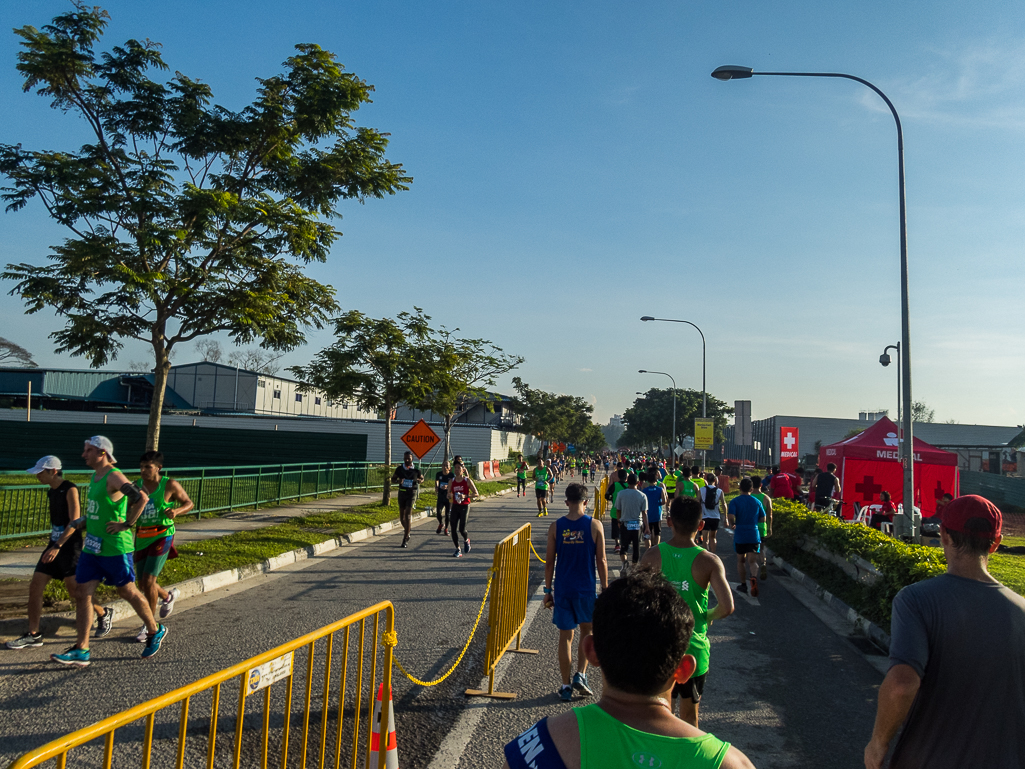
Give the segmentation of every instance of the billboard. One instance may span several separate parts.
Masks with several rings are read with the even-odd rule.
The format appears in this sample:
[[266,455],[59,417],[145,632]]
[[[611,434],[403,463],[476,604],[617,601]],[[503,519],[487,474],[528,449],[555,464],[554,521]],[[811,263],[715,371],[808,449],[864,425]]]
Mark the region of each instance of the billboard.
[[780,431],[779,446],[780,446],[778,463],[781,471],[788,472],[794,472],[798,466],[799,462],[799,429],[795,427],[780,426]]
[[695,430],[694,434],[695,440],[694,448],[698,450],[707,450],[713,448],[714,442],[714,420],[710,418],[695,418]]
[[737,400],[735,403],[735,421],[734,444],[740,446],[749,446],[753,445],[753,436],[751,418],[751,401],[747,400]]

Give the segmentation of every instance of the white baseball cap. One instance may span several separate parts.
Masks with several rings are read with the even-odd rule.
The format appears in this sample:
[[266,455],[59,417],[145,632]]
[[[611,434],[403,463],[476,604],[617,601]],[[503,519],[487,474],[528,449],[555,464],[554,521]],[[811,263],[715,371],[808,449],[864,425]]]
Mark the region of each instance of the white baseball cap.
[[114,456],[113,451],[113,443],[106,437],[99,434],[88,439],[86,443],[95,447],[105,452],[108,456],[111,463],[116,463],[117,461]]
[[33,467],[24,472],[34,475],[39,473],[44,470],[62,470],[62,465],[61,461],[58,457],[51,455],[47,455],[38,460]]

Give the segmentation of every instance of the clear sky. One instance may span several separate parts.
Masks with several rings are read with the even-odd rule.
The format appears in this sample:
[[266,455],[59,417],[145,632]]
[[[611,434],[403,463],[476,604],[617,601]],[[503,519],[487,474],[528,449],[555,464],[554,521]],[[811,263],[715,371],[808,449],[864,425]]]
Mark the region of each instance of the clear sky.
[[[914,394],[946,421],[1018,425],[1025,420],[1025,33],[1025,6],[1014,0],[967,4],[958,0],[688,3],[522,2],[289,2],[285,0],[137,2],[110,0],[106,46],[132,38],[158,40],[169,67],[210,83],[217,102],[236,109],[253,99],[256,77],[276,74],[296,43],[314,42],[336,53],[346,68],[375,85],[374,103],[358,113],[356,122],[392,133],[389,155],[415,177],[411,190],[381,201],[343,204],[342,239],[312,274],[336,287],[341,306],[381,317],[420,305],[439,323],[491,341],[528,359],[518,373],[533,386],[587,397],[601,423],[630,405],[636,392],[669,380],[635,373],[639,368],[669,371],[681,387],[701,388],[701,339],[686,325],[639,323],[640,315],[688,319],[703,327],[708,343],[708,390],[723,400],[751,399],[754,418],[790,414],[854,418],[861,409],[896,408],[895,369],[877,364],[883,347],[900,339],[896,142],[893,120],[869,89],[846,81],[766,77],[723,83],[708,76],[720,64],[743,64],[759,70],[841,71],[867,78],[888,93],[903,118],[906,152]],[[87,137],[76,118],[50,110],[41,97],[20,92],[13,27],[44,24],[71,6],[66,0],[0,3],[0,141],[42,149],[74,149]],[[38,262],[63,235],[37,204],[0,217],[0,262]],[[85,367],[84,360],[54,355],[48,336],[61,322],[46,312],[27,317],[7,285],[0,296],[0,334],[28,347],[41,365]],[[302,364],[332,338],[321,331],[282,362]],[[146,361],[146,347],[131,343],[118,362]]]

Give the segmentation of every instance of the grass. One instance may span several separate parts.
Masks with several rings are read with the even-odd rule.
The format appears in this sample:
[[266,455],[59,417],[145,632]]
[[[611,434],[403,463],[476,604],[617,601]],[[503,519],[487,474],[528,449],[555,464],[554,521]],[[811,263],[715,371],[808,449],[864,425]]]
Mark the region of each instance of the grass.
[[[999,581],[1019,594],[1025,596],[1025,555],[995,553],[989,557],[989,570]],[[1025,537],[1007,536],[1002,539],[1002,545],[1009,547],[1020,547],[1025,546]]]

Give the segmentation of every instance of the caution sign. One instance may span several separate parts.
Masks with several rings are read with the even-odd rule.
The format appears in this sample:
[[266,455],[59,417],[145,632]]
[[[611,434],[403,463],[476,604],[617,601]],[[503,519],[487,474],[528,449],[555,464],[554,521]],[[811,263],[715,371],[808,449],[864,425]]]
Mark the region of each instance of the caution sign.
[[422,418],[404,434],[401,436],[401,440],[420,460],[425,455],[440,442],[440,438],[428,425]]
[[710,418],[695,418],[695,449],[700,450],[707,450],[713,448],[714,442],[714,420]]

